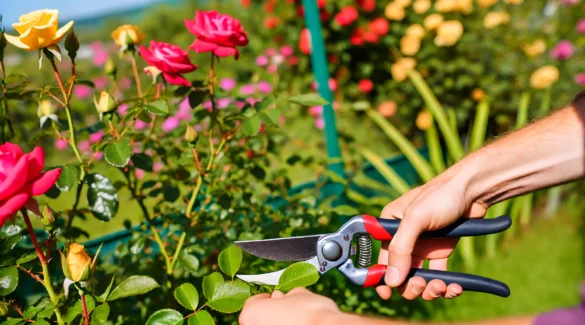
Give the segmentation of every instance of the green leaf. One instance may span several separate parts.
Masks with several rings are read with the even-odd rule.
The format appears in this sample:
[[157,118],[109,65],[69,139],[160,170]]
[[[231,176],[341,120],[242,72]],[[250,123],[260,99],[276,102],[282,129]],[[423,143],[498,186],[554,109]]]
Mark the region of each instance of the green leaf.
[[236,281],[234,282],[225,282],[216,284],[213,289],[213,293],[210,299],[208,297],[207,305],[213,309],[223,313],[232,313],[241,310],[245,302],[250,297],[250,288],[247,284],[240,281]]
[[131,156],[131,160],[133,164],[135,167],[143,170],[148,172],[152,172],[153,170],[153,161],[151,157],[146,154],[142,153],[136,153]]
[[344,216],[356,215],[359,214],[358,210],[355,208],[351,206],[347,205],[339,205],[334,208],[333,211],[338,214]]
[[134,296],[144,294],[160,286],[158,284],[153,278],[146,276],[141,276],[133,275],[126,279],[115,288],[113,289],[111,293],[106,300],[111,301],[131,296]]
[[280,122],[280,118],[281,114],[280,110],[274,108],[272,109],[266,110],[259,113],[259,118],[265,123],[269,125],[275,126],[279,126]]
[[91,324],[94,325],[100,325],[105,323],[108,319],[110,311],[110,306],[106,303],[105,303],[95,308],[91,315]]
[[97,219],[104,221],[109,221],[116,215],[119,206],[117,190],[112,182],[103,175],[95,173],[96,174],[89,174],[85,177],[88,184],[87,199],[90,210]]
[[71,189],[74,184],[79,172],[79,169],[77,165],[68,165],[61,168],[61,174],[57,180],[55,185],[58,189],[62,191],[67,192]]
[[24,319],[18,318],[13,319],[7,320],[1,323],[0,325],[20,325],[25,323]]
[[147,320],[146,325],[170,325],[183,324],[183,315],[179,312],[175,310],[171,309],[164,309],[157,311],[151,315],[149,319]]
[[191,283],[185,283],[180,286],[174,290],[174,296],[177,301],[184,307],[190,310],[195,311],[198,305],[199,299],[199,295],[197,290]]
[[289,97],[287,101],[305,106],[320,106],[328,104],[329,102],[318,95],[319,94],[309,93],[311,94],[298,95]]
[[26,319],[30,319],[34,318],[37,314],[45,309],[49,308],[54,307],[53,303],[48,298],[44,298],[39,301],[39,302],[34,305],[33,305],[26,307],[23,313],[23,317]]
[[190,254],[184,254],[180,259],[181,264],[188,270],[191,272],[195,272],[199,270],[200,261],[194,256]]
[[113,275],[108,286],[104,292],[99,296],[96,296],[96,300],[100,302],[104,302],[106,300],[110,293],[115,279],[115,275]]
[[128,140],[123,139],[116,142],[109,143],[104,150],[104,155],[107,162],[114,166],[119,167],[123,167],[127,165],[130,159],[132,151],[131,145]]
[[260,180],[264,180],[266,176],[266,171],[260,166],[256,165],[251,169],[251,173],[252,175]]
[[95,88],[95,84],[90,80],[80,79],[75,79],[75,84],[79,84],[88,86],[92,88]]
[[477,107],[476,113],[473,125],[472,133],[470,139],[469,147],[471,151],[475,151],[481,147],[485,141],[486,134],[489,117],[490,109],[490,103],[488,98],[483,98],[485,99],[481,100]]
[[280,291],[287,292],[297,287],[306,287],[311,285],[315,283],[319,280],[319,274],[316,268],[312,265],[308,263],[304,262],[300,262],[291,265],[284,271],[279,280],[279,282],[275,289]]
[[258,115],[253,115],[242,122],[241,127],[242,133],[246,136],[254,136],[258,134],[261,124],[261,123],[260,119]]
[[204,276],[202,285],[203,291],[204,296],[209,300],[210,300],[217,286],[218,285],[224,281],[223,277],[220,273],[216,272],[213,273],[205,277]]
[[9,267],[0,269],[0,296],[5,296],[13,292],[16,288],[18,284],[19,276],[17,267]]
[[163,116],[168,114],[169,110],[168,105],[165,100],[160,99],[145,106],[146,110],[152,114],[156,115],[160,115]]
[[242,261],[242,250],[238,246],[234,245],[230,245],[229,247],[225,249],[219,254],[218,261],[220,269],[227,275],[233,278],[239,269]]
[[198,311],[195,315],[190,316],[188,319],[188,325],[215,325],[215,323],[211,315],[205,310],[200,310],[202,311]]
[[41,319],[39,320],[37,320],[30,324],[33,325],[50,325],[50,323],[45,320]]
[[15,247],[19,240],[20,240],[21,236],[13,236],[9,238],[4,240],[0,240],[0,255],[3,255],[8,253]]
[[16,262],[17,265],[21,265],[29,262],[34,260],[39,256],[35,253],[37,252],[28,252],[30,253],[26,253],[17,259]]
[[207,91],[201,90],[195,90],[190,93],[188,97],[189,104],[191,108],[194,108],[200,105],[204,100],[207,95]]

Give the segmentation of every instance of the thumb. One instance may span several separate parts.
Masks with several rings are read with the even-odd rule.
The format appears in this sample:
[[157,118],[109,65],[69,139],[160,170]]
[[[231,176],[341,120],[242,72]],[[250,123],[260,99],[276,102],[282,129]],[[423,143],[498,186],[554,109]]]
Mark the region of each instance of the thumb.
[[403,284],[407,276],[412,264],[412,253],[417,240],[420,234],[424,231],[421,225],[417,223],[415,218],[405,216],[402,220],[395,235],[388,248],[388,266],[385,278],[386,284],[391,287],[397,287]]

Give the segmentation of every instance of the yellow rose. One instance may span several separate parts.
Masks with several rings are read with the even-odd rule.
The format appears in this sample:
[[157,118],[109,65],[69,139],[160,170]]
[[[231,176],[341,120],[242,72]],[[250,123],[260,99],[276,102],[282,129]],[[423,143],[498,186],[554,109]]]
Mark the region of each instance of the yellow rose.
[[421,111],[418,115],[415,123],[417,127],[421,130],[427,130],[431,127],[433,122],[433,118],[431,114],[427,111],[425,110],[426,111]]
[[539,89],[544,89],[548,88],[554,84],[559,78],[559,71],[556,67],[549,65],[540,68],[534,71],[530,78],[530,84],[532,88]]
[[540,39],[536,40],[530,44],[526,45],[523,46],[523,50],[525,54],[531,57],[537,56],[545,52],[546,50],[546,45],[544,41]]
[[504,0],[505,3],[510,4],[522,4],[524,0]]
[[45,99],[41,101],[40,101],[37,113],[39,117],[47,116],[55,113],[56,109],[55,105],[49,100]]
[[404,8],[408,7],[411,3],[411,0],[393,0]]
[[89,278],[92,267],[92,260],[89,256],[85,251],[83,245],[72,243],[69,247],[69,251],[66,258],[66,262],[67,270],[69,274],[68,278],[76,282],[80,281],[84,281]]
[[408,36],[412,36],[421,39],[424,37],[425,33],[425,31],[423,27],[419,24],[413,24],[407,29],[406,34]]
[[420,14],[426,13],[430,8],[431,6],[432,5],[430,0],[416,0],[413,5],[413,10],[414,8],[415,13]]
[[101,91],[98,99],[97,100],[94,94],[94,103],[98,112],[101,114],[102,113],[107,113],[111,111],[116,107],[116,103],[114,98],[106,91]]
[[473,0],[457,0],[457,6],[459,11],[465,14],[468,14],[472,12],[473,8]]
[[504,25],[508,23],[510,18],[508,13],[504,11],[492,11],[494,12],[489,12],[484,18],[483,24],[486,29],[492,29],[501,25]]
[[416,60],[413,58],[403,58],[394,63],[391,67],[391,73],[393,77],[393,79],[399,82],[404,81],[407,77],[407,71],[415,68],[416,64]]
[[488,8],[496,3],[499,0],[479,0],[478,2],[480,7],[484,8]]
[[403,37],[402,37],[400,41],[400,49],[402,53],[403,54],[409,56],[413,56],[417,54],[420,48],[421,42],[420,38],[411,35],[407,35]]
[[457,0],[438,0],[435,4],[435,9],[439,12],[456,12],[458,9],[458,5]]
[[426,30],[431,31],[437,29],[441,24],[444,21],[443,16],[437,13],[433,13],[425,18],[423,24]]
[[461,37],[463,33],[463,26],[460,21],[454,20],[449,20],[451,21],[446,21],[440,24],[440,25],[437,29],[437,35],[435,39],[435,44],[440,47],[447,47],[452,46],[457,43],[457,42]]
[[42,10],[37,10],[19,17],[19,22],[11,25],[20,34],[18,37],[5,34],[6,40],[15,46],[30,51],[41,49],[59,43],[66,33],[70,30],[74,23],[72,20],[58,30],[58,10],[51,10],[46,9]]
[[405,18],[405,10],[403,6],[399,3],[395,2],[390,2],[385,8],[385,15],[389,20],[400,21]]
[[128,24],[119,27],[112,33],[112,37],[117,45],[124,47],[123,46],[140,44],[144,40],[145,36],[141,29],[137,26]]
[[473,100],[477,101],[481,101],[485,96],[485,92],[481,89],[477,88],[472,91],[472,96]]

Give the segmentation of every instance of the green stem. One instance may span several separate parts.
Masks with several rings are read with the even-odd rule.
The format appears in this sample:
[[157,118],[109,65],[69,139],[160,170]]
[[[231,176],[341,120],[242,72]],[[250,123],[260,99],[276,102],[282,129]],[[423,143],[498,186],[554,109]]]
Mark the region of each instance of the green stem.
[[2,73],[2,83],[3,93],[2,102],[2,106],[0,109],[0,142],[3,143],[6,141],[5,136],[5,122],[7,113],[8,103],[7,105],[7,100],[5,95],[7,91],[7,89],[4,81],[6,76],[5,68],[4,63],[1,59],[0,62],[0,69]]
[[132,68],[136,84],[137,92],[138,97],[141,98],[143,97],[141,82],[139,77],[136,60],[133,52],[131,55],[131,58]]

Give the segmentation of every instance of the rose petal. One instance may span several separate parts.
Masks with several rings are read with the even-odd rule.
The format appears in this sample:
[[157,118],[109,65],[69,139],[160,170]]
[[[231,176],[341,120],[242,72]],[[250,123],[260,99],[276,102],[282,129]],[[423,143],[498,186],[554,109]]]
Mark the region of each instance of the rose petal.
[[176,74],[172,74],[163,72],[163,76],[165,80],[169,83],[173,85],[183,85],[189,87],[191,86],[191,83],[186,79],[180,75]]
[[70,21],[65,25],[60,28],[56,33],[53,40],[54,40],[53,44],[54,44],[58,43],[71,28],[73,26],[74,22],[75,21]]
[[213,51],[215,55],[216,55],[220,57],[227,57],[233,55],[236,60],[239,58],[239,53],[237,49],[236,48],[228,47],[219,47]]
[[19,48],[31,51],[35,49],[29,47],[28,45],[22,42],[19,38],[8,34],[4,34],[5,37],[8,42]]
[[28,157],[21,157],[16,164],[12,170],[8,171],[7,177],[3,181],[0,187],[0,200],[4,200],[6,199],[21,189],[24,185],[27,179],[28,166],[29,162]]
[[20,209],[21,209],[30,197],[27,193],[20,192],[17,194],[12,196],[5,201],[0,201],[0,227],[2,227],[7,220]]
[[209,52],[213,51],[218,48],[218,45],[213,43],[206,42],[199,39],[196,39],[189,48],[193,50],[197,53],[202,53]]
[[26,155],[29,160],[27,176],[27,182],[30,181],[40,175],[44,167],[44,150],[40,147],[36,147],[33,151]]
[[38,203],[34,198],[30,197],[29,198],[27,201],[24,205],[25,208],[35,214],[40,216],[41,214]]
[[59,177],[61,173],[61,168],[57,168],[46,172],[40,175],[36,178],[26,184],[23,190],[24,191],[32,196],[36,196],[41,195],[47,192],[55,183]]

